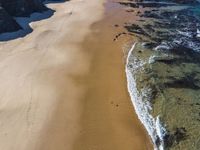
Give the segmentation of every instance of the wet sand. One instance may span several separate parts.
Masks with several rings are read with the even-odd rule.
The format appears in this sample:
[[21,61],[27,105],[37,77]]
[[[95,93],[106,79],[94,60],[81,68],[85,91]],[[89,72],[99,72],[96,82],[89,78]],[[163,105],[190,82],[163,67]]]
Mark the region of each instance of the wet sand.
[[111,5],[107,3],[104,9],[103,1],[95,0],[75,0],[65,3],[51,4],[48,6],[56,10],[56,13],[49,19],[33,23],[31,25],[35,31],[25,37],[7,42],[0,43],[0,67],[1,71],[0,76],[0,108],[1,112],[0,117],[0,149],[7,150],[76,150],[120,150],[124,149],[129,150],[147,150],[152,148],[149,138],[146,132],[136,116],[127,91],[127,86],[125,74],[125,61],[122,47],[130,40],[128,37],[121,40],[113,41],[114,36],[118,31],[113,27],[114,23],[120,21],[118,17],[112,17],[116,11],[108,10]]
[[110,149],[119,150],[148,150],[153,149],[149,138],[143,126],[138,119],[134,111],[133,105],[131,103],[127,88],[127,83],[125,73],[125,67],[126,55],[130,41],[134,40],[129,36],[124,34],[114,42],[114,40],[116,35],[124,32],[124,29],[119,27],[128,20],[128,16],[122,12],[123,8],[118,6],[114,1],[108,1],[105,5],[105,10],[104,19],[92,25],[92,33],[84,41],[82,45],[83,51],[87,52],[91,57],[91,66],[89,74],[85,78],[80,78],[80,82],[87,86],[87,94],[82,98],[83,108],[83,113],[81,116],[81,129],[79,137],[74,147],[75,150],[112,150]]

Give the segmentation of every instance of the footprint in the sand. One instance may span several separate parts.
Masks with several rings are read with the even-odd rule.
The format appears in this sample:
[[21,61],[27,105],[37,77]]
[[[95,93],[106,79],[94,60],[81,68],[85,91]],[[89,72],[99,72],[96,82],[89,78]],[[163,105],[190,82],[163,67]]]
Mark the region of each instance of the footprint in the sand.
[[119,104],[116,104],[112,101],[109,103],[115,107],[119,107]]

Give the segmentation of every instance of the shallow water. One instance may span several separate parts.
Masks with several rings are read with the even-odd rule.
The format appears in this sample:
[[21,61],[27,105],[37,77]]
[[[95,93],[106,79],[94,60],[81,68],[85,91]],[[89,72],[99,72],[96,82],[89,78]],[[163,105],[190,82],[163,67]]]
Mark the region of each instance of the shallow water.
[[[134,88],[137,92],[135,103],[138,101],[142,101],[143,105],[136,104],[136,107],[143,107],[140,111],[143,115],[139,115],[157,147],[167,149],[192,149],[196,150],[200,149],[200,131],[200,100],[200,58],[200,49],[199,30],[200,26],[199,5],[194,5],[192,6],[175,4],[174,6],[170,5],[162,7],[156,7],[140,8],[139,13],[136,7],[125,6],[136,11],[133,15],[141,17],[138,21],[133,20],[124,25],[128,32],[138,37],[138,42],[132,51],[128,60],[127,68],[131,73],[136,84]],[[149,127],[153,125],[153,130]],[[144,110],[147,110],[146,115]],[[159,127],[157,122],[159,122]]]

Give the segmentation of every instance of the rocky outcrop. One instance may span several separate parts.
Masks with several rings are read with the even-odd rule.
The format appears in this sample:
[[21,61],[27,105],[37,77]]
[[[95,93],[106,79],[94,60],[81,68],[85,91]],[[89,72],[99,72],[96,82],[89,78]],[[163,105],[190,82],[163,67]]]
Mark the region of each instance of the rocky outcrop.
[[0,33],[6,32],[10,32],[15,31],[21,29],[21,28],[13,18],[1,7],[0,8]]
[[35,12],[39,12],[47,10],[47,9],[43,3],[44,0],[0,0],[0,35],[1,33],[10,32],[16,31],[20,29],[21,29],[20,25],[17,23],[13,17],[23,17],[30,16],[31,13]]
[[25,16],[29,15],[34,12],[37,11],[41,11],[47,9],[43,4],[43,1],[45,0],[0,0],[0,3],[1,5],[10,15],[15,16]]

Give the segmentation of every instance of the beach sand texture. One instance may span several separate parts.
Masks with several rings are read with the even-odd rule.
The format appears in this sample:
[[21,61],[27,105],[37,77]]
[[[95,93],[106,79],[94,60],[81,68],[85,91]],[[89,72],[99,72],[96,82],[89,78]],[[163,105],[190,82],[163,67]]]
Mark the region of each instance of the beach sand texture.
[[108,24],[102,22],[107,20],[100,21],[105,15],[105,1],[93,0],[72,0],[72,1],[61,3],[48,4],[48,6],[56,11],[54,15],[48,19],[31,23],[33,32],[25,37],[10,41],[0,43],[0,111],[0,149],[5,150],[109,150],[113,149],[118,150],[142,150],[151,149],[151,145],[144,129],[135,114],[127,90],[126,80],[123,61],[123,52],[121,48],[123,41],[117,43],[113,43],[112,37],[114,33]]

